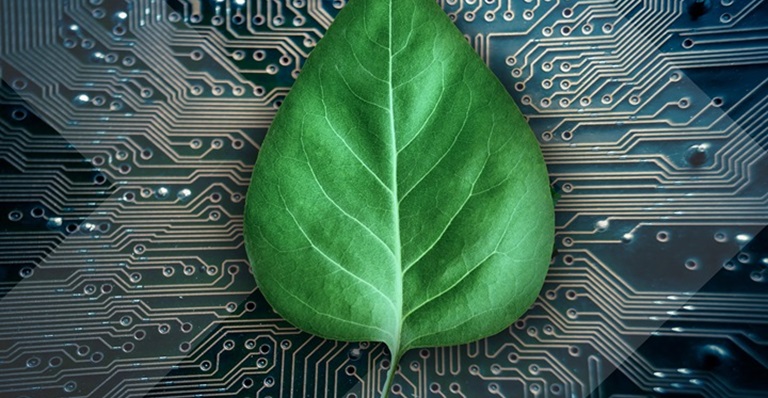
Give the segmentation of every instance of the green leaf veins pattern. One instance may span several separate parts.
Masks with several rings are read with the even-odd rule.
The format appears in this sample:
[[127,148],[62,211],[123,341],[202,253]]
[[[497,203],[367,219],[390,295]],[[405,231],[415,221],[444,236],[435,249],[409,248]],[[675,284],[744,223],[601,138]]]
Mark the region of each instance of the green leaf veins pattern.
[[[423,346],[459,344],[487,336],[504,329],[534,301],[546,273],[553,241],[554,219],[546,169],[536,140],[510,96],[433,0],[350,0],[313,52],[274,120],[258,158],[247,197],[244,227],[248,255],[261,291],[277,312],[299,328],[326,338],[353,341],[382,341],[389,347],[395,364],[406,350]],[[385,390],[394,377],[394,364],[389,371]]]

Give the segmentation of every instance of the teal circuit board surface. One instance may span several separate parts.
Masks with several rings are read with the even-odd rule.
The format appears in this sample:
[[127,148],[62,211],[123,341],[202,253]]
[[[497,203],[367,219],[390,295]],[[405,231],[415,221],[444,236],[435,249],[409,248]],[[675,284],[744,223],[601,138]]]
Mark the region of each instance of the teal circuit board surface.
[[[302,65],[346,0],[0,0],[0,397],[150,397],[377,398],[390,359],[382,344],[331,342],[299,332],[273,312],[258,291],[245,256],[242,231],[244,197],[261,140]],[[498,335],[464,346],[416,350],[404,356],[393,390],[396,397],[524,397],[529,398],[768,397],[768,0],[439,0],[441,6],[517,101],[540,141],[558,199],[555,255],[541,296],[523,317]]]

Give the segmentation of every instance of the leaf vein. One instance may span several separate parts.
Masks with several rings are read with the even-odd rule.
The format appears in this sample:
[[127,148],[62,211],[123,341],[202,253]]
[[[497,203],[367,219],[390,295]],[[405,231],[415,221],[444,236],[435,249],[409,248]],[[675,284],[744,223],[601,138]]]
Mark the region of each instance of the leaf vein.
[[317,252],[332,264],[363,284],[366,285],[376,292],[389,303],[396,312],[396,306],[392,300],[378,288],[369,282],[345,268],[335,260],[329,256],[321,249],[317,246],[313,239],[309,236],[288,207],[282,192],[279,192],[281,198],[284,204],[286,210],[293,220],[295,224],[299,229],[302,234],[307,240],[311,246],[311,248]]
[[357,98],[360,101],[364,103],[375,107],[385,111],[390,111],[387,107],[377,104],[364,98],[356,92],[351,86],[344,75],[340,70],[336,64],[335,69],[344,84],[351,94]]
[[452,327],[435,332],[422,335],[413,338],[406,343],[406,346],[411,347],[418,347],[413,345],[413,343],[421,339],[433,336],[452,331],[461,327],[473,321],[473,320],[490,312],[505,308],[505,306],[495,306],[475,314],[468,318],[464,321],[453,326]]
[[410,269],[422,259],[430,252],[433,250],[462,211],[468,202],[473,196],[472,194],[475,186],[483,174],[488,160],[487,157],[483,166],[483,167],[476,177],[471,186],[470,192],[456,211],[446,224],[441,232],[428,248],[417,258],[406,266],[403,270],[403,274],[407,273]]
[[469,269],[466,273],[456,280],[452,285],[435,295],[429,298],[418,305],[411,310],[405,315],[403,317],[403,321],[411,315],[418,311],[419,309],[454,289],[460,284],[476,270],[480,268],[484,264],[493,256],[500,253],[494,251]]
[[[458,141],[459,136],[463,133],[466,126],[466,122],[468,121],[473,99],[472,96],[472,91],[470,90],[469,100],[470,104],[468,105],[462,125],[459,130],[459,132],[455,135],[454,139],[449,147],[426,173],[410,188],[406,192],[403,196],[399,199],[398,204],[402,202],[424,179],[434,171],[437,167],[447,156],[451,151],[455,145]],[[463,83],[466,85],[466,82]]]
[[[325,95],[322,80],[320,78],[321,101],[324,111],[323,117],[334,134],[344,145],[363,167],[375,178],[378,183],[388,191],[392,192],[391,188],[386,184],[383,181],[368,165],[349,144],[343,136],[337,130],[328,116],[328,110],[324,99]],[[304,118],[301,123],[304,124]]]
[[378,331],[386,335],[391,337],[392,333],[384,329],[374,326],[364,324],[347,319],[341,318],[337,316],[327,313],[318,310],[298,296],[292,293],[290,289],[288,289],[277,279],[272,279],[280,288],[282,290],[297,301],[315,313],[319,315],[333,319],[341,322],[346,323],[363,328]]
[[326,199],[343,214],[361,226],[372,236],[379,242],[394,256],[394,252],[391,247],[384,242],[382,238],[375,233],[364,223],[341,207],[327,192],[323,185],[318,178],[308,154],[305,145],[303,135],[300,138],[302,149],[305,155],[306,161],[314,180]]
[[443,84],[441,84],[441,91],[439,96],[432,110],[428,116],[427,116],[417,132],[413,136],[410,140],[403,145],[397,152],[399,154],[404,150],[421,135],[427,125],[432,119],[433,115],[435,114],[439,104],[442,102],[443,96],[445,92],[445,85],[443,79]]
[[[357,54],[354,50],[354,45],[349,39],[347,35],[348,31],[345,31],[344,38],[350,46],[349,52],[353,57],[362,70],[376,80],[383,83],[387,83],[387,81],[377,76],[369,69],[365,66],[359,58]],[[338,66],[337,67],[338,70]]]

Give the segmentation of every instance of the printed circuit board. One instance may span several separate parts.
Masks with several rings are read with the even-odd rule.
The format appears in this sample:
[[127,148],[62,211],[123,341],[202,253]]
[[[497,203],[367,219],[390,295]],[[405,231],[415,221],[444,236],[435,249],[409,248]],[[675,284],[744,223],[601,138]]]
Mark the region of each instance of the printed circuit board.
[[[345,4],[345,0],[0,0],[0,397],[377,397],[388,365],[388,353],[381,344],[331,342],[299,332],[271,310],[258,291],[246,261],[242,234],[243,202],[258,149],[272,119],[309,53]],[[768,1],[757,0],[439,0],[441,6],[514,97],[540,141],[554,188],[561,196],[557,204],[556,254],[540,297],[523,318],[498,335],[468,345],[411,351],[401,362],[394,397],[768,397],[768,99]]]

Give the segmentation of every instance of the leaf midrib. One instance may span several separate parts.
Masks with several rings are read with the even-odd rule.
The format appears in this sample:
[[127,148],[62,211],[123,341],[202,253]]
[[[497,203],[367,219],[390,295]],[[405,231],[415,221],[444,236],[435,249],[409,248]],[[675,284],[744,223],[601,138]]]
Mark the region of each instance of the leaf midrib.
[[394,248],[395,252],[396,280],[395,287],[397,294],[395,300],[399,305],[395,305],[396,309],[396,329],[394,335],[395,341],[391,342],[392,346],[389,347],[392,355],[392,367],[396,367],[396,362],[401,353],[401,349],[400,344],[403,320],[403,282],[402,261],[400,227],[397,174],[398,162],[397,142],[395,126],[394,105],[393,63],[394,59],[393,50],[393,0],[388,0],[388,84],[389,116],[391,143],[390,148],[391,163],[392,167],[391,172],[391,187],[393,212],[393,221],[395,237]]

